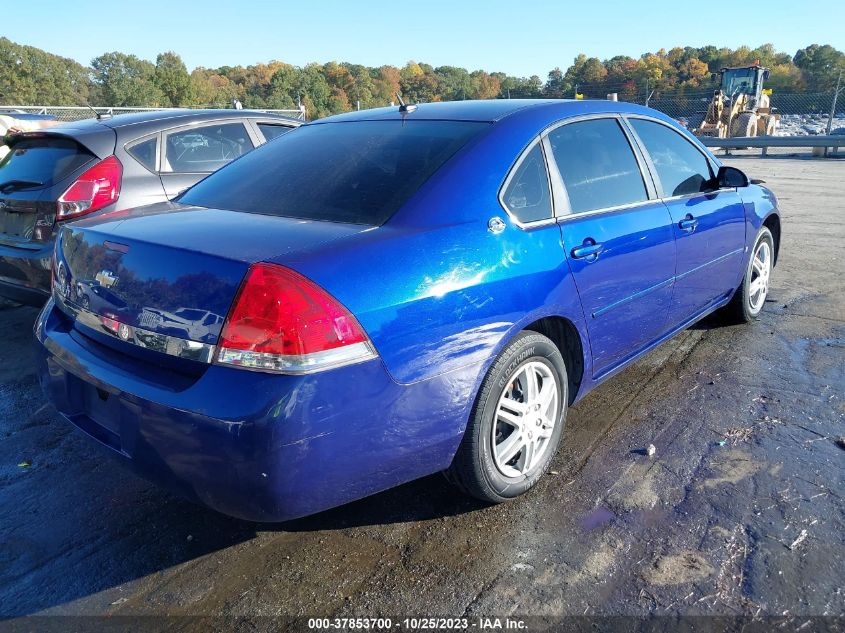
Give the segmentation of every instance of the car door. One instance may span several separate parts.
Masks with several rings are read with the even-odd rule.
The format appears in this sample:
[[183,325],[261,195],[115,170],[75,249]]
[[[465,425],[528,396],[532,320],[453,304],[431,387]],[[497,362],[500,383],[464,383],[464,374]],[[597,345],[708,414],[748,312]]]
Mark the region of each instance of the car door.
[[735,189],[713,190],[714,175],[712,162],[697,146],[668,124],[657,120],[630,116],[627,120],[644,150],[644,154],[655,178],[658,191],[671,215],[677,247],[677,269],[671,319],[675,326],[694,319],[703,312],[730,296],[739,281],[745,246],[745,215],[743,202]]
[[567,122],[549,131],[546,136],[550,156],[554,157],[553,178],[558,177],[564,191],[563,202],[556,208],[566,254],[584,310],[590,341],[594,376],[599,379],[665,333],[672,296],[675,267],[675,244],[668,210],[657,197],[652,181],[645,171],[642,159],[621,119],[615,116],[600,116]]
[[167,197],[171,199],[206,176],[253,149],[256,145],[246,127],[242,121],[223,120],[223,121],[204,122],[166,131],[162,135],[160,175]]

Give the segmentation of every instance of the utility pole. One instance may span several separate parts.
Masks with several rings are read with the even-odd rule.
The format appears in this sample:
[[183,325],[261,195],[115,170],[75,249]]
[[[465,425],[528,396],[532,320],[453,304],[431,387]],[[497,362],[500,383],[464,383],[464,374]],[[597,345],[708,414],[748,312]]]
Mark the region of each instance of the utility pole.
[[[836,107],[839,95],[842,90],[841,86],[842,74],[842,70],[840,69],[835,90],[833,96],[831,109],[826,129],[826,136],[831,134],[833,120],[836,112]],[[825,146],[825,157],[828,153],[828,148]]]
[[835,115],[837,102],[839,94],[842,90],[841,86],[842,74],[842,70],[840,70],[837,82],[832,101],[832,104],[826,132],[827,135],[830,135],[832,127],[832,122]]

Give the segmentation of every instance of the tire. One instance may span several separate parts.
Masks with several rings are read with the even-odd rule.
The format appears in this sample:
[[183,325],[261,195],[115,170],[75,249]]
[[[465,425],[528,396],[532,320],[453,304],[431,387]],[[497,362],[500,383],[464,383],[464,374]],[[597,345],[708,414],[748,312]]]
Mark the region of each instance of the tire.
[[732,121],[731,137],[752,137],[757,135],[757,115],[752,112],[742,112]]
[[773,116],[768,116],[765,134],[768,136],[774,136],[777,129],[778,120]]
[[[485,377],[472,410],[465,434],[451,465],[445,474],[449,480],[465,493],[487,502],[500,503],[521,495],[534,486],[550,466],[558,447],[564,426],[568,401],[568,383],[566,367],[560,352],[550,339],[534,331],[523,331],[500,353]],[[528,410],[530,381],[529,374],[533,375],[537,402]],[[534,406],[542,409],[540,398],[550,398],[543,416]],[[544,385],[554,389],[554,396],[544,394]]]
[[[731,300],[723,309],[723,315],[730,323],[748,323],[758,318],[768,294],[771,273],[774,261],[774,241],[771,233],[768,228],[762,227],[759,233],[747,265],[742,282],[735,292]],[[761,260],[756,267],[761,250],[767,253],[766,261]],[[758,282],[762,270],[765,270],[763,282]],[[760,296],[760,286],[756,283],[763,283],[762,296]]]
[[758,125],[758,136],[773,136],[775,132],[777,122],[774,116],[768,115],[764,115],[759,118]]

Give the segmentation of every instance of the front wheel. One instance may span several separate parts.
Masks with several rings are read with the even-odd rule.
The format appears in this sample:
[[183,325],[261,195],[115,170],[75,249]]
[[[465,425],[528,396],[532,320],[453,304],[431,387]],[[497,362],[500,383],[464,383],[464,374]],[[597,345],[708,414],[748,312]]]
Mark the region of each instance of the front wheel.
[[728,305],[724,308],[724,314],[733,322],[745,323],[757,319],[766,301],[770,285],[770,278],[774,262],[774,241],[769,228],[763,227],[759,233],[742,282]]
[[532,488],[548,468],[556,452],[564,426],[568,394],[566,368],[559,350],[550,339],[538,333],[524,330],[503,350],[485,377],[461,444],[451,466],[446,473],[448,479],[468,494],[488,502],[499,503],[520,495]]

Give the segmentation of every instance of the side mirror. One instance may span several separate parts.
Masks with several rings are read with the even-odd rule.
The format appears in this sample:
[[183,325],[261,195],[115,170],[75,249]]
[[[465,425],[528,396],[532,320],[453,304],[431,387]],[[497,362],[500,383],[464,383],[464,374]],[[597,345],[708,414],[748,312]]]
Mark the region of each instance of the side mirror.
[[728,166],[721,166],[718,171],[716,178],[718,188],[736,188],[747,187],[749,184],[749,179],[742,171],[736,168]]
[[767,68],[763,73],[763,78],[764,80],[768,80],[770,76],[770,72]]
[[711,73],[710,77],[710,81],[713,83],[715,83],[717,79],[717,74],[715,73]]

